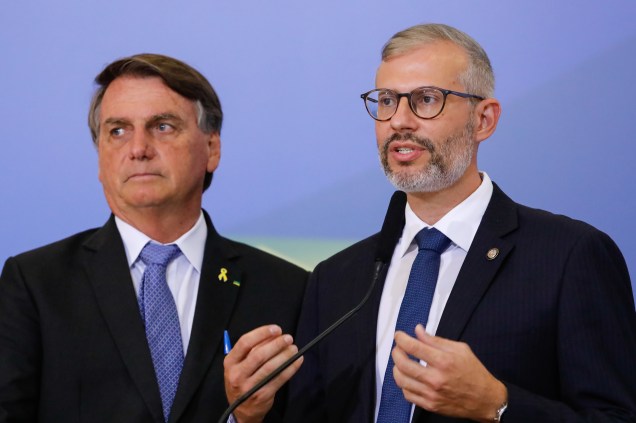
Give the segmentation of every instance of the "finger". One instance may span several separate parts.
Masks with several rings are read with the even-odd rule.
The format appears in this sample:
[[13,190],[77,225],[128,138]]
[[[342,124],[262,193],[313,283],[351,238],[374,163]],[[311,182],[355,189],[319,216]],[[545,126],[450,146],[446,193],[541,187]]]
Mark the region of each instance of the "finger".
[[393,376],[397,386],[402,390],[405,391],[413,392],[422,390],[417,387],[421,384],[400,369],[397,365],[393,370]]
[[293,345],[293,340],[292,336],[288,334],[284,334],[263,342],[253,347],[242,362],[242,365],[248,377],[260,373],[273,370],[276,366],[276,363],[282,363],[285,359],[290,357],[294,353],[290,353],[290,347],[297,348]]
[[[279,375],[272,380],[268,385],[272,387],[276,391],[291,379],[301,367],[304,358],[301,356]],[[262,378],[260,375],[254,379],[259,381],[266,377],[270,374],[291,357],[299,351],[293,344],[288,351],[267,365],[263,367]],[[268,367],[271,363],[271,368]],[[278,358],[282,358],[279,361]]]
[[464,362],[479,361],[470,347],[467,343],[431,335],[423,331],[416,328],[416,335],[422,344],[429,346],[440,353],[432,355],[428,362],[429,366],[444,368],[450,361],[457,360]]
[[433,362],[438,355],[443,353],[442,351],[429,344],[422,342],[418,339],[410,336],[404,332],[398,330],[395,335],[395,345],[398,346],[408,354],[420,360],[422,360],[428,363]]
[[[234,416],[243,415],[239,419],[241,422],[244,416],[246,420],[255,421],[263,421],[263,416],[269,411],[272,406],[276,392],[298,371],[303,361],[303,357],[301,356],[279,375],[253,394],[235,411]],[[266,366],[272,365],[274,369],[278,367],[277,359],[281,359],[280,363],[284,362],[298,351],[296,345],[291,345],[286,350],[268,362]],[[263,379],[254,377],[254,380],[248,381],[250,388]],[[267,372],[264,377],[271,373]],[[243,393],[248,391],[246,389]]]
[[226,357],[226,360],[230,363],[242,361],[254,347],[274,337],[282,334],[282,329],[276,325],[266,325],[255,329],[241,336],[239,340],[236,343],[234,347]]
[[[260,328],[245,335],[237,342],[237,346],[224,358],[224,378],[230,388],[235,391],[240,389],[247,382],[253,385],[254,382],[248,381],[263,365],[293,343],[293,338],[289,335],[271,335],[276,332],[276,328]],[[245,349],[254,344],[255,345],[245,353]],[[267,336],[274,336],[273,338]]]
[[404,368],[397,365],[393,367],[393,376],[397,386],[401,389],[404,396],[409,402],[416,404],[421,407],[425,403],[430,392],[428,385],[424,382],[420,381],[417,376],[411,375],[411,370],[416,368],[413,366],[419,366],[420,369],[418,369],[413,372],[417,375],[418,371],[425,370],[425,367],[418,363],[412,362],[414,360],[406,359],[412,363],[406,371]]
[[[258,402],[269,401],[282,386],[297,372],[301,365],[303,358],[301,357],[280,374],[266,384],[252,395],[251,401]],[[298,351],[296,345],[290,345],[287,349],[274,357],[260,368],[254,375],[245,381],[245,391],[252,388],[263,380]]]
[[[224,381],[227,395],[230,402],[234,401],[238,397],[251,388],[260,381],[280,364],[297,352],[297,347],[291,343],[294,341],[290,335],[279,335],[268,341],[261,342],[251,349],[248,354],[242,361],[234,362],[230,362],[230,352],[224,361]],[[261,392],[260,396],[274,395],[275,391],[271,392]],[[260,403],[261,399],[257,397],[252,400]],[[280,385],[284,384],[283,380]]]
[[[426,383],[427,375],[427,369],[418,361],[412,359],[404,350],[397,346],[392,350],[392,357],[394,361],[394,373],[396,368],[405,378],[418,380],[419,382]],[[404,388],[404,386],[398,384],[398,386]]]
[[401,390],[406,400],[420,407],[431,411],[435,411],[439,407],[441,398],[439,393],[441,380],[439,372],[411,359],[406,352],[395,346],[393,354],[395,365],[393,371],[393,375],[397,385]]
[[[253,354],[245,361],[254,359],[254,363],[261,361],[257,368],[253,374],[253,378],[257,381],[266,376],[286,361],[298,351],[297,345],[291,344],[285,344],[282,348],[275,350],[269,345],[256,347],[263,350],[263,356],[267,358],[264,360],[251,356],[261,352],[255,349]],[[291,340],[291,336],[285,335],[287,337]]]

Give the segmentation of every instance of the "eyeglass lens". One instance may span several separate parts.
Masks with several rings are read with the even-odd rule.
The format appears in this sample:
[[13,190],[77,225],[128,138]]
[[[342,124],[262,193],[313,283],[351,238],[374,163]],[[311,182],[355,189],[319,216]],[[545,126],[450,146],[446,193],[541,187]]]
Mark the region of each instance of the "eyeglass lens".
[[[410,92],[410,106],[413,112],[418,116],[422,118],[430,118],[439,114],[444,104],[444,93],[436,88],[422,87]],[[395,113],[399,104],[399,97],[397,93],[391,90],[374,90],[367,95],[366,100],[366,107],[370,114],[375,118],[381,120],[389,120]]]

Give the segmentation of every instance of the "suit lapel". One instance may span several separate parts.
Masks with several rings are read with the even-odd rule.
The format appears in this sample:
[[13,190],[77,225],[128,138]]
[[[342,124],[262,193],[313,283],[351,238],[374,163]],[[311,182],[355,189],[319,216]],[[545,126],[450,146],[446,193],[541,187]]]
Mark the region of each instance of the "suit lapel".
[[97,301],[114,341],[120,352],[122,360],[155,420],[162,421],[162,409],[159,391],[140,313],[123,244],[112,215],[106,225],[95,233],[83,246],[89,251],[86,267],[88,278],[94,290]]
[[210,366],[216,354],[222,354],[221,344],[223,337],[223,332],[228,326],[240,289],[234,282],[240,283],[243,271],[234,259],[238,255],[229,243],[216,232],[208,215],[204,213],[208,230],[195,312],[190,340],[178,388],[171,412],[170,422],[178,421],[203,379],[208,375]]
[[512,250],[514,245],[502,237],[518,227],[516,204],[505,195],[494,183],[493,195],[458,276],[442,315],[436,335],[455,340],[459,339],[474,310],[481,300],[507,256]]

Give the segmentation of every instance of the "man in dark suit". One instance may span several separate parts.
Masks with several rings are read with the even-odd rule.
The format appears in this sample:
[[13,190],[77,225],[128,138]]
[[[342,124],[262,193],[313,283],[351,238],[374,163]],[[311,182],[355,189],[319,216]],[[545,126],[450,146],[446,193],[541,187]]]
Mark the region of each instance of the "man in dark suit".
[[[215,422],[228,405],[223,384],[224,330],[228,330],[233,342],[246,332],[266,331],[277,346],[273,357],[280,361],[297,351],[288,334],[294,331],[307,275],[304,270],[259,250],[219,236],[207,214],[201,208],[202,194],[209,185],[220,158],[221,105],[211,85],[200,73],[183,62],[162,55],[142,54],[112,62],[96,79],[98,86],[90,108],[89,124],[99,158],[99,178],[113,215],[103,227],[83,232],[47,246],[7,259],[0,280],[0,422]],[[271,406],[277,386],[286,381],[285,374],[258,399]]]
[[636,316],[628,271],[620,251],[608,236],[582,222],[519,205],[506,196],[477,165],[477,146],[494,132],[500,115],[500,103],[493,98],[494,77],[488,56],[474,40],[462,32],[445,25],[431,24],[412,27],[394,35],[384,48],[375,88],[361,96],[375,124],[379,154],[387,177],[399,190],[392,200],[382,232],[356,244],[318,265],[310,278],[299,323],[297,342],[301,347],[358,304],[370,288],[376,262],[385,263],[369,300],[360,311],[305,355],[302,367],[290,382],[286,422],[443,422],[447,421],[562,422],[636,421]]

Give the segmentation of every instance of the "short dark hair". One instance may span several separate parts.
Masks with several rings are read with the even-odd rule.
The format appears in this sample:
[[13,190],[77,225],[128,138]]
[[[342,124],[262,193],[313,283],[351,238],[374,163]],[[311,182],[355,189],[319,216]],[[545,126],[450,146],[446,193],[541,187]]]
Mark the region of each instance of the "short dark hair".
[[[223,115],[219,98],[208,80],[198,71],[182,61],[167,56],[156,54],[139,54],[119,59],[106,66],[102,72],[96,76],[95,81],[98,87],[92,97],[88,117],[88,123],[93,141],[97,146],[100,127],[99,114],[101,103],[105,92],[109,85],[116,79],[123,76],[146,77],[159,77],[171,89],[182,96],[194,102],[198,113],[198,126],[205,133],[220,133],[223,119]],[[211,185],[212,173],[206,172],[203,188],[204,191]]]

